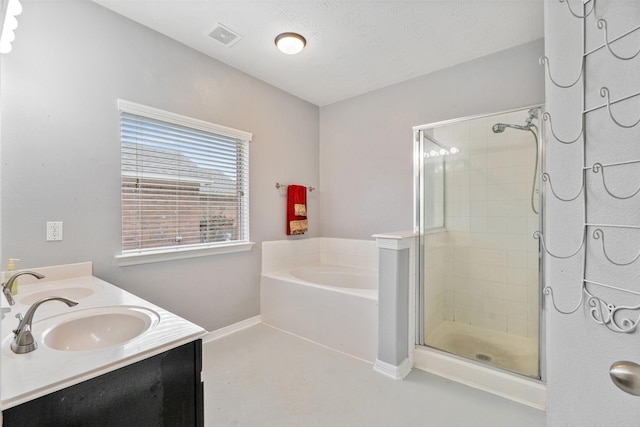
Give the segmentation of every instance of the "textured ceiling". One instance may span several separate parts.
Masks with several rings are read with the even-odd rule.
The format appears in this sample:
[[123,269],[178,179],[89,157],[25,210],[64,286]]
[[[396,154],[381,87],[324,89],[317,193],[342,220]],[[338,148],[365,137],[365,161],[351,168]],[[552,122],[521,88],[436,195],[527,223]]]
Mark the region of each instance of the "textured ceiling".
[[[199,51],[319,106],[328,104],[428,73],[543,37],[543,0],[356,0],[348,1],[326,0],[251,1],[245,0],[92,0],[97,3],[181,42]],[[274,39],[279,33],[292,31],[302,34],[308,41],[304,52],[294,56],[281,54],[275,47]],[[209,37],[208,33],[218,23],[241,35],[241,39],[228,47]]]

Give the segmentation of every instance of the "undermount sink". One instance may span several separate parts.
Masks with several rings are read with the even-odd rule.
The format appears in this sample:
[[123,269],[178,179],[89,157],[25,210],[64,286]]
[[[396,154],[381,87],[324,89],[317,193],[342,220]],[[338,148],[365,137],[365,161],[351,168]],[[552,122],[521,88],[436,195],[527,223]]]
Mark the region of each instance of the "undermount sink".
[[22,298],[18,298],[18,300],[21,304],[30,305],[45,297],[56,296],[63,297],[75,300],[81,299],[89,296],[94,293],[94,289],[87,287],[69,287],[65,288],[53,288],[33,293],[26,295]]
[[[57,320],[43,332],[42,337],[43,344],[53,349],[63,351],[84,351],[104,348],[124,343],[141,335],[159,323],[159,316],[156,312],[142,307],[126,306],[112,306],[95,308],[77,311],[66,315],[56,316]],[[48,325],[54,319],[48,319]],[[38,327],[37,322],[33,328]]]

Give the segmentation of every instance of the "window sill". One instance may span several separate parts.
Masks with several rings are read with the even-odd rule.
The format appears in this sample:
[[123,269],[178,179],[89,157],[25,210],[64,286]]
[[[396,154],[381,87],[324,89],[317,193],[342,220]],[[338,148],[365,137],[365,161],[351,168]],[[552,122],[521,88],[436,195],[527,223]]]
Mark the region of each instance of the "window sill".
[[249,251],[253,248],[254,242],[242,242],[204,247],[189,247],[173,249],[153,251],[135,252],[118,255],[115,256],[116,264],[121,267],[126,266],[167,261],[190,258],[231,253]]

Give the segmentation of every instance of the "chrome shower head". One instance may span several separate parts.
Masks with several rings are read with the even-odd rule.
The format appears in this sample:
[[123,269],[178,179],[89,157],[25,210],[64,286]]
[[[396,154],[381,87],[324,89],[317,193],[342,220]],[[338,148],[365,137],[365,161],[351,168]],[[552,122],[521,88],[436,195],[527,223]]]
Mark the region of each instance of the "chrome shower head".
[[492,130],[495,133],[502,133],[507,127],[516,129],[520,130],[524,130],[528,131],[533,126],[530,124],[524,125],[524,126],[512,124],[498,123],[497,123],[493,125]]
[[505,131],[506,125],[502,123],[497,123],[493,125],[492,130],[495,133],[501,133]]
[[525,121],[524,125],[507,124],[503,123],[497,123],[493,125],[492,130],[495,133],[502,133],[507,127],[516,129],[528,131],[532,129],[536,130],[538,128],[532,123],[534,119],[538,119],[540,108],[533,108],[528,111],[528,117]]

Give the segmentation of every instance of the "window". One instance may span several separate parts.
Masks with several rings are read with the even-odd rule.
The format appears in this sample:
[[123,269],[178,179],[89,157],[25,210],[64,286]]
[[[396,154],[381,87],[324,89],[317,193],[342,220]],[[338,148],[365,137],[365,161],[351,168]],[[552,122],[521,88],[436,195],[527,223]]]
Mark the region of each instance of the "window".
[[120,265],[124,265],[250,249],[248,189],[249,171],[249,143],[253,135],[249,133],[120,100],[118,104],[121,115],[121,154],[122,254],[116,257]]

